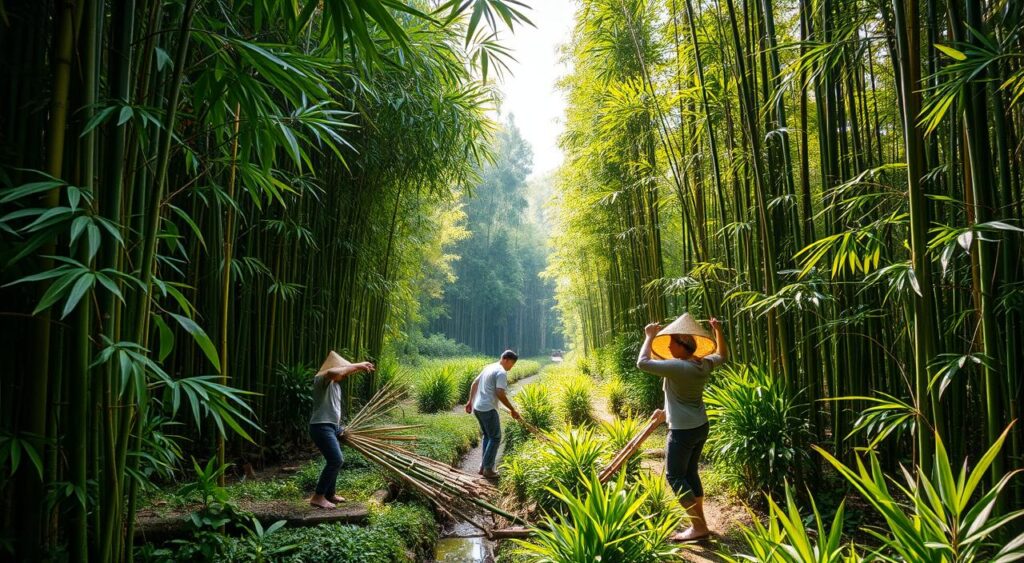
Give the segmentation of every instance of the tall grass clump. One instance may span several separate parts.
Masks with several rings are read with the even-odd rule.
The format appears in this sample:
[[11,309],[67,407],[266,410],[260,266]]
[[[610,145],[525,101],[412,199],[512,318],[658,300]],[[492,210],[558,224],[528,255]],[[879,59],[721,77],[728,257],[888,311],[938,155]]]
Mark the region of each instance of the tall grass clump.
[[[521,415],[526,422],[540,430],[549,430],[553,429],[556,419],[555,407],[552,401],[549,388],[537,383],[525,386],[515,397],[515,402]],[[510,453],[531,437],[527,427],[514,420],[506,426],[505,439],[506,453]]]
[[540,361],[526,359],[519,359],[516,363],[512,370],[508,374],[508,381],[510,384],[535,375],[539,373],[543,367]]
[[286,365],[280,365],[276,371],[277,379],[269,392],[275,399],[267,404],[270,411],[268,418],[277,422],[274,438],[280,446],[308,440],[309,415],[312,411],[313,400],[311,391],[313,367],[302,363]]
[[661,408],[664,401],[662,387],[663,382],[661,378],[641,371],[636,368],[636,362],[642,340],[635,335],[622,334],[617,337],[599,353],[603,363],[603,369],[611,378],[620,382],[625,389],[625,408],[639,415],[646,416],[656,409]]
[[[645,426],[645,422],[635,418],[628,417],[626,418],[616,419],[610,422],[601,422],[600,426],[601,430],[606,437],[608,448],[613,452],[621,451],[641,430]],[[622,470],[631,477],[637,474],[641,466],[643,456],[633,455],[626,463]]]
[[592,382],[587,378],[581,376],[566,380],[560,390],[559,405],[563,419],[567,424],[574,425],[592,424],[594,417],[591,390]]
[[472,384],[481,371],[488,364],[487,360],[480,358],[461,358],[449,361],[455,374],[455,378],[457,386],[458,401],[463,403],[468,401]]
[[585,427],[576,428],[569,426],[558,431],[546,434],[547,441],[531,440],[526,442],[512,455],[506,457],[502,467],[506,477],[502,484],[503,488],[521,502],[533,504],[542,509],[553,509],[562,502],[553,494],[553,490],[561,486],[575,494],[581,493],[586,482],[586,477],[593,468],[602,466],[614,453],[605,439],[592,429]]
[[806,445],[810,438],[807,414],[807,405],[798,401],[789,393],[780,379],[775,379],[762,367],[746,365],[738,367],[726,367],[721,370],[721,376],[705,391],[705,400],[713,432],[709,436],[706,449],[707,455],[721,467],[740,492],[752,497],[759,492],[781,491],[786,476],[799,476],[810,460]]
[[628,391],[625,385],[618,378],[609,378],[605,383],[603,390],[604,394],[607,398],[609,411],[618,418],[625,418],[630,416],[630,410],[628,406]]
[[434,413],[452,409],[456,401],[456,386],[454,370],[450,365],[442,365],[432,369],[426,370],[422,379],[419,383],[417,393],[417,401],[420,412],[427,413]]
[[645,514],[642,509],[648,494],[636,486],[627,485],[623,474],[614,482],[602,484],[593,470],[583,480],[582,490],[572,490],[559,484],[554,496],[563,503],[566,511],[546,517],[545,525],[538,528],[534,537],[529,540],[516,540],[529,561],[590,562],[640,563],[679,560],[678,548],[673,547],[667,540],[680,522],[677,513]]

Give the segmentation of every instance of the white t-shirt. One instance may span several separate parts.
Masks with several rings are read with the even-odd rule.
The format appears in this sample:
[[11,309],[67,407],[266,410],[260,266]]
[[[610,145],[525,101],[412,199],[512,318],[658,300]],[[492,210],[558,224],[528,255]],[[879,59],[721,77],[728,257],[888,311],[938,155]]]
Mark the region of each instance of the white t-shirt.
[[507,391],[507,373],[500,363],[486,365],[477,378],[477,391],[473,401],[473,409],[479,411],[488,411],[495,410],[498,406],[498,401],[496,395],[496,389],[500,388]]

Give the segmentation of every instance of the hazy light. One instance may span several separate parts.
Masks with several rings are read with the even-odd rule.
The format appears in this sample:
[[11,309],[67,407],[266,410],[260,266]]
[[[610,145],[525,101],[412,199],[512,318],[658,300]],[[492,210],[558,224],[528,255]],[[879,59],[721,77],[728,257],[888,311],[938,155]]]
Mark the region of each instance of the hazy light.
[[568,67],[560,62],[559,46],[569,41],[574,19],[575,2],[568,0],[537,0],[530,3],[532,9],[525,13],[536,27],[525,26],[517,29],[514,34],[503,33],[502,43],[507,46],[517,60],[510,64],[511,74],[504,77],[500,85],[503,96],[502,114],[512,114],[526,141],[531,145],[534,155],[534,165],[531,177],[542,176],[554,170],[561,164],[563,156],[556,143],[563,128],[562,123],[565,101],[563,94],[555,88],[557,80],[568,73]]

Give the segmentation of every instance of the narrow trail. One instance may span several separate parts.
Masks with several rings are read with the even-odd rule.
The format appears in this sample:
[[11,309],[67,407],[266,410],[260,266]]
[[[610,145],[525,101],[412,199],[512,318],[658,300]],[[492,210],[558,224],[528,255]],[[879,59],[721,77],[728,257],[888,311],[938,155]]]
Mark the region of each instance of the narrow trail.
[[[439,562],[454,563],[489,563],[494,561],[494,544],[485,538],[481,531],[467,522],[448,522],[441,531],[441,537],[435,549],[435,560]],[[465,455],[459,465],[459,469],[470,474],[474,473],[479,469],[482,458],[482,445],[479,443]],[[513,397],[525,386],[541,377],[543,373],[543,369],[538,373],[509,385],[508,396]],[[500,464],[504,451],[504,442],[501,442],[496,462]],[[473,416],[464,413],[464,405],[460,404],[453,408],[453,412],[461,413],[465,416]],[[480,516],[480,521],[488,521],[489,514],[481,513],[473,516]]]

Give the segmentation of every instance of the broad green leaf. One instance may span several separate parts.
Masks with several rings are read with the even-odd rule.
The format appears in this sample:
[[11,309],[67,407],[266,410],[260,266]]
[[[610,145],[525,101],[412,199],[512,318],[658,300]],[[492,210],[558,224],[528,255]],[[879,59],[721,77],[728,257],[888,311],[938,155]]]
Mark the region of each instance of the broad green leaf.
[[967,56],[963,52],[951,47],[945,45],[937,44],[937,43],[933,45],[935,48],[949,57],[958,61],[963,61],[967,59]]
[[211,363],[217,371],[221,370],[219,356],[216,348],[212,341],[203,329],[190,318],[172,313],[169,313],[195,340]]
[[163,362],[171,352],[174,344],[174,334],[160,315],[154,315],[152,317],[158,328],[159,334],[159,340],[160,348],[158,354],[158,361]]

